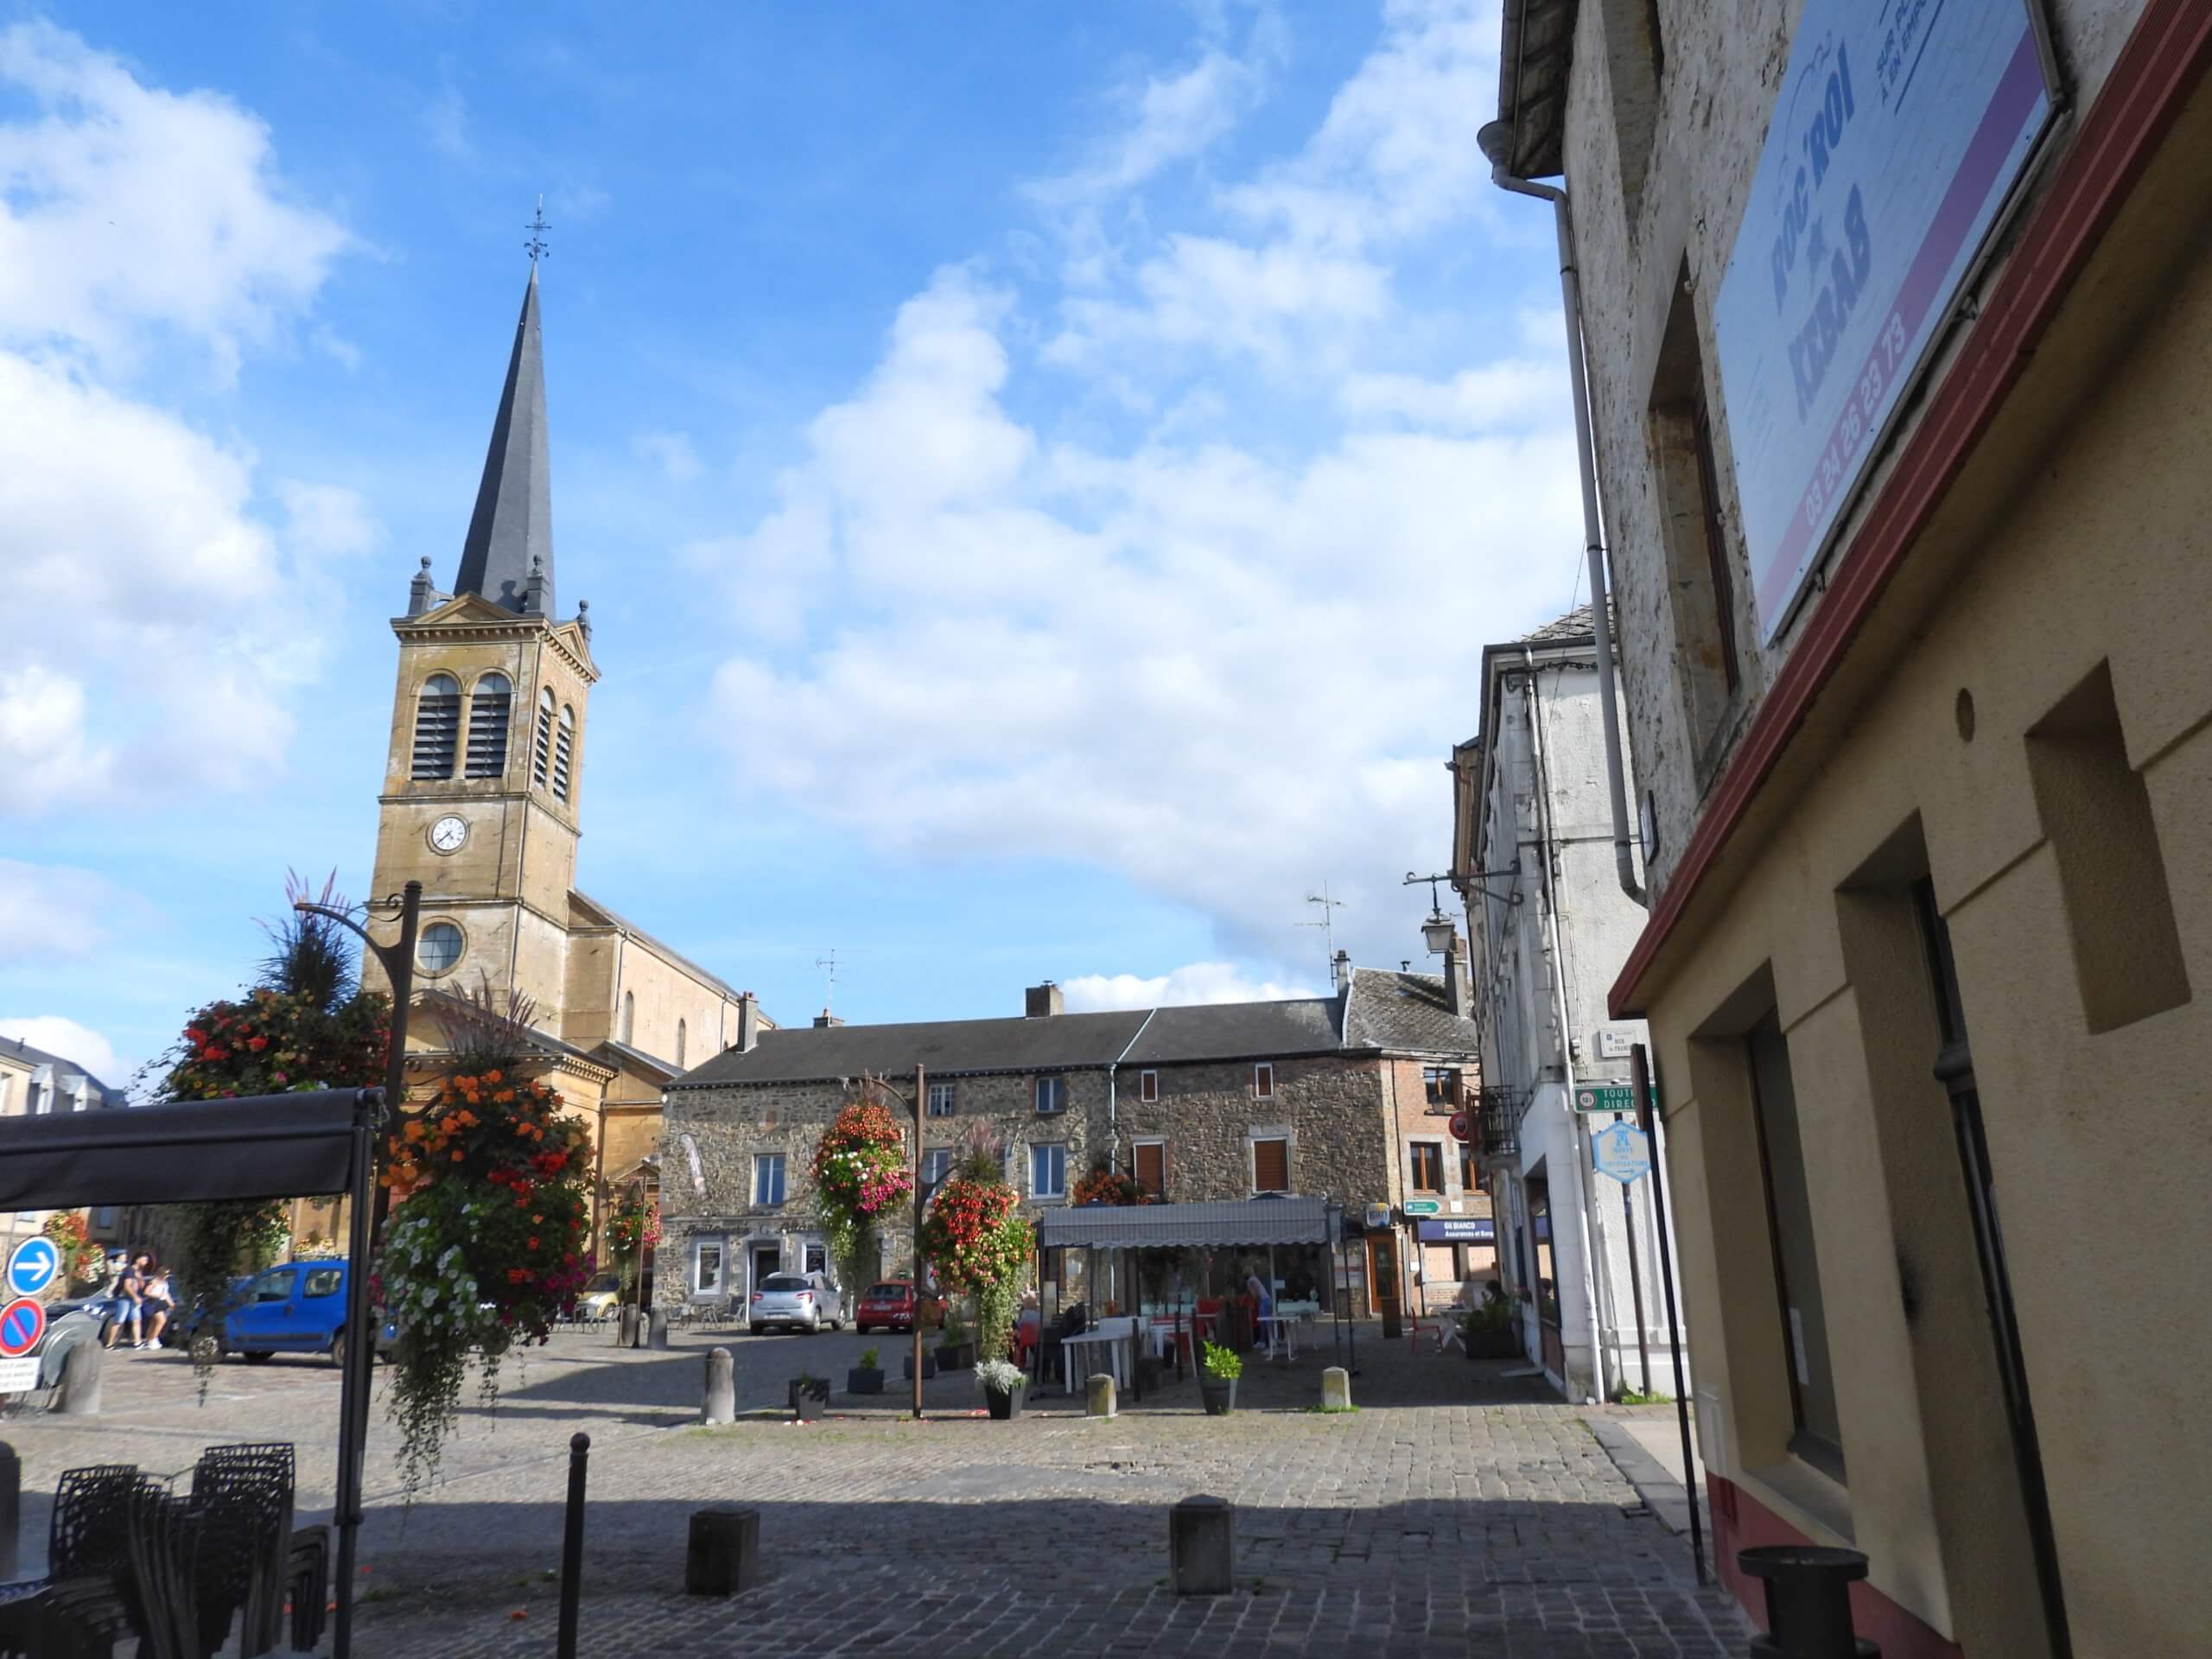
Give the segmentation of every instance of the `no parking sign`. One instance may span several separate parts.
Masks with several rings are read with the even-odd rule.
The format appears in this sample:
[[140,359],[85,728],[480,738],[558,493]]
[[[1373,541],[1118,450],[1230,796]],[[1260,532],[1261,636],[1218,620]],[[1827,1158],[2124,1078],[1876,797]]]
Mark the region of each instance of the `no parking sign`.
[[13,1358],[29,1355],[37,1345],[45,1332],[47,1319],[43,1306],[29,1298],[19,1298],[0,1309],[0,1357]]

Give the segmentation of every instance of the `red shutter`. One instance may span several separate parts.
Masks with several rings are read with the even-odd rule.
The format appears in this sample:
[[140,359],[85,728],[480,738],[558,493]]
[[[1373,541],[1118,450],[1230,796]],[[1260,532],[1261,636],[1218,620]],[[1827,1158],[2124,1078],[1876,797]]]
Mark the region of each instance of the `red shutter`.
[[1258,1192],[1288,1192],[1290,1188],[1288,1168],[1288,1143],[1284,1139],[1256,1140],[1253,1144],[1255,1190]]

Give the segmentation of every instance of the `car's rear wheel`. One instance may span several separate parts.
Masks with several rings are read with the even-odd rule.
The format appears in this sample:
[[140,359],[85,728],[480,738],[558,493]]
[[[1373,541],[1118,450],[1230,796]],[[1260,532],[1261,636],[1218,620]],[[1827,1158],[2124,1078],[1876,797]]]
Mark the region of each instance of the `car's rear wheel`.
[[342,1370],[345,1360],[346,1337],[342,1332],[334,1335],[326,1354],[327,1361],[332,1368]]

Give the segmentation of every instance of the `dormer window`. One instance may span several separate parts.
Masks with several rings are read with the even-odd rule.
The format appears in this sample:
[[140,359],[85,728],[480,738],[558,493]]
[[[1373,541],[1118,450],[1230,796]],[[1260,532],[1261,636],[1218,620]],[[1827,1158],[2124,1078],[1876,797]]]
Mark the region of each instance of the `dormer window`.
[[474,779],[493,779],[503,776],[506,764],[509,720],[512,703],[512,683],[503,673],[493,672],[481,677],[474,689],[469,713],[465,776]]
[[410,776],[415,780],[443,780],[453,777],[459,734],[461,701],[460,683],[450,675],[441,673],[429,677],[419,693]]

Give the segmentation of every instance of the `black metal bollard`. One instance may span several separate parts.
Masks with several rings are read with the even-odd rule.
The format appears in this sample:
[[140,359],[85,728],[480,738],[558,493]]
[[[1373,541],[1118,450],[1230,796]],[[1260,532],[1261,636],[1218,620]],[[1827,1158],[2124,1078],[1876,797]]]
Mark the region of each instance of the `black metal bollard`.
[[576,1659],[589,1435],[580,1431],[572,1437],[561,1574],[559,1618],[556,1651],[559,1659]]
[[1749,1652],[1758,1659],[1880,1659],[1877,1643],[1856,1637],[1848,1599],[1850,1584],[1867,1576],[1867,1557],[1857,1551],[1806,1545],[1753,1547],[1738,1552],[1739,1569],[1765,1584],[1769,1633],[1753,1637]]

